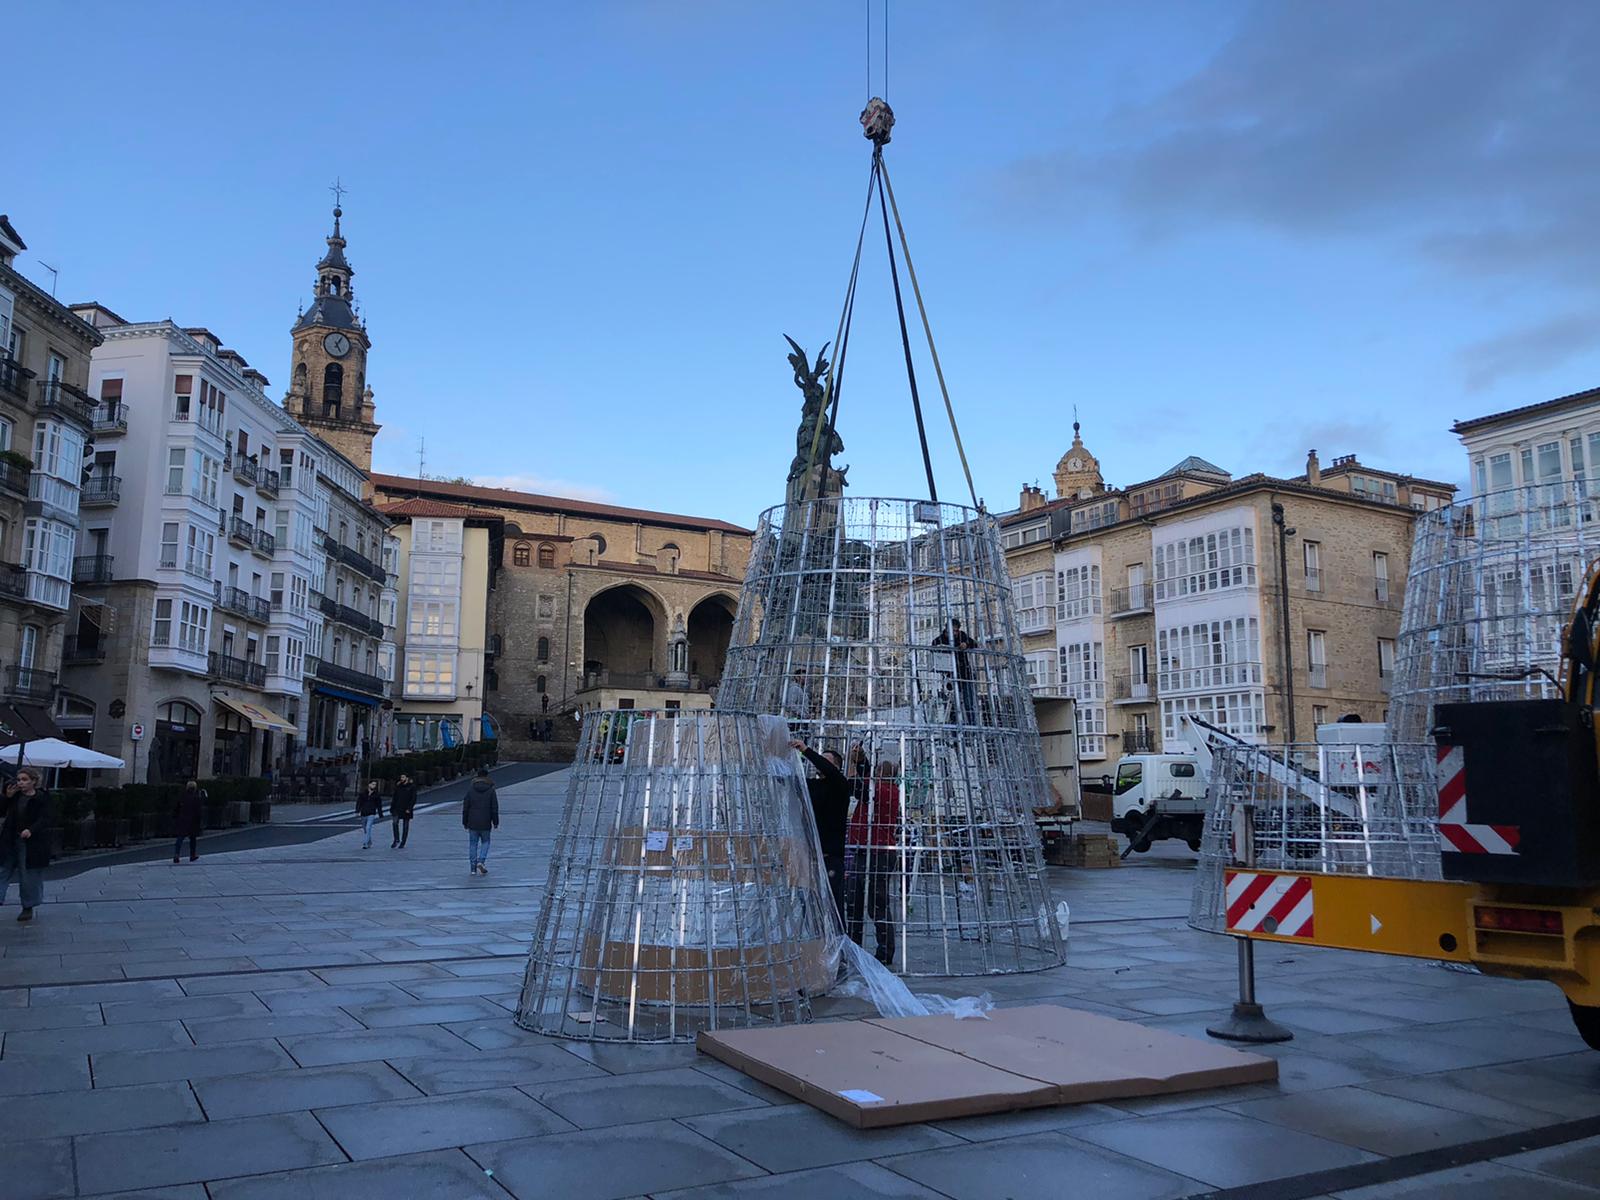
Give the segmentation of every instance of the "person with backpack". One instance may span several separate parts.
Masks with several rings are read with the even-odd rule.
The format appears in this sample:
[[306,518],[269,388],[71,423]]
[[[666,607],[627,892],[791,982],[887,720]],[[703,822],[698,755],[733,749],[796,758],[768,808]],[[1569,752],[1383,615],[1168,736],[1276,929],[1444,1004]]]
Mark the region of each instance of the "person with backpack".
[[403,772],[399,775],[390,803],[393,834],[392,849],[405,848],[409,835],[409,829],[414,813],[418,789],[407,773]]
[[357,815],[363,819],[364,836],[363,849],[371,849],[374,826],[383,816],[382,796],[379,792],[377,780],[369,780],[364,790],[359,794],[357,804]]
[[496,789],[487,768],[480,766],[465,795],[462,812],[462,824],[469,834],[469,873],[488,875],[486,863],[490,847],[491,829],[498,829],[500,816]]
[[13,879],[17,880],[21,910],[16,921],[27,922],[33,920],[35,907],[41,903],[43,891],[42,871],[50,861],[49,794],[39,784],[39,776],[34,768],[24,766],[4,788],[0,809],[3,819],[0,823],[0,906],[5,903]]
[[200,787],[196,779],[190,778],[174,802],[173,816],[175,840],[173,863],[179,863],[183,840],[188,839],[191,862],[197,860],[197,840],[203,828],[203,808],[208,799],[206,791]]

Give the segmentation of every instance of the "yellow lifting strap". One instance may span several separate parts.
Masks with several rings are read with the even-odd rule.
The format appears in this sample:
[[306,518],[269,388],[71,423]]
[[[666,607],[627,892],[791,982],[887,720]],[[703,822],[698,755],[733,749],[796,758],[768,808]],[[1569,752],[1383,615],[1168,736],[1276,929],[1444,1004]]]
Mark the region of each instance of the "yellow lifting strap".
[[885,185],[912,287],[949,420],[953,436],[974,508],[980,507],[968,461],[964,449],[925,307],[887,168],[880,158],[879,169]]

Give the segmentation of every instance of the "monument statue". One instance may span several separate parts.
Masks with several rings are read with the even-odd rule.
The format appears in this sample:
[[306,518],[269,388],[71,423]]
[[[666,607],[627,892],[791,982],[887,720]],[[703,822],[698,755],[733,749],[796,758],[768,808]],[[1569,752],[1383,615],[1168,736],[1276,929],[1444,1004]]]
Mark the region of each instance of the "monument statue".
[[[787,357],[794,371],[794,381],[803,393],[802,417],[797,433],[797,452],[788,475],[788,499],[792,504],[803,498],[838,497],[847,484],[845,477],[849,467],[834,468],[831,458],[844,451],[844,444],[825,412],[828,401],[826,343],[812,363],[805,351],[790,337],[784,337],[794,351]],[[816,466],[808,473],[814,443],[816,447]],[[817,427],[821,421],[820,437]]]

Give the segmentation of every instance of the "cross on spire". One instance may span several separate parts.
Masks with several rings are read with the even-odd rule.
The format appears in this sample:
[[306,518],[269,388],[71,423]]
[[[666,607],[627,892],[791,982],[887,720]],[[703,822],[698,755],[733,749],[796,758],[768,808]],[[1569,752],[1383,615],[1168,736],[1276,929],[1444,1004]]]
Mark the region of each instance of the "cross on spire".
[[334,193],[335,199],[336,207],[342,207],[342,196],[349,189],[344,189],[340,178],[336,177],[336,183],[327,189]]

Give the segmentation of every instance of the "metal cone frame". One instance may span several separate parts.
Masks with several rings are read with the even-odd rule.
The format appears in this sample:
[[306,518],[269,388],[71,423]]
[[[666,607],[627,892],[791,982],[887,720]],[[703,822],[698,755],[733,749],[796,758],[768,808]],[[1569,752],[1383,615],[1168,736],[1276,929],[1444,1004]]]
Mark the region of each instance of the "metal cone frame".
[[1064,962],[1064,948],[1045,877],[1034,811],[1052,803],[996,522],[978,510],[930,501],[831,497],[770,509],[760,520],[717,703],[719,708],[780,714],[810,746],[843,755],[854,795],[845,860],[845,923],[849,935],[902,975],[967,975],[1038,970]]

